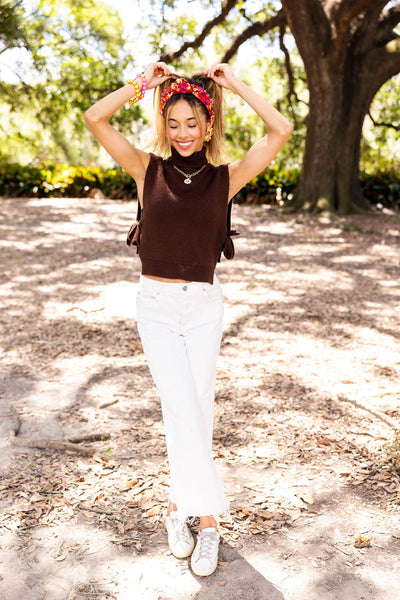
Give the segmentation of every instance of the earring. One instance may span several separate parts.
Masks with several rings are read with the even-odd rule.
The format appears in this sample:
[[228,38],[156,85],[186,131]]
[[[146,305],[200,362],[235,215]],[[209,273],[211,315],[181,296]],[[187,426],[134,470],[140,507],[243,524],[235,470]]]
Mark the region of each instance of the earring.
[[207,130],[205,135],[204,140],[205,142],[209,142],[211,139],[213,135],[213,129],[211,126],[211,128]]

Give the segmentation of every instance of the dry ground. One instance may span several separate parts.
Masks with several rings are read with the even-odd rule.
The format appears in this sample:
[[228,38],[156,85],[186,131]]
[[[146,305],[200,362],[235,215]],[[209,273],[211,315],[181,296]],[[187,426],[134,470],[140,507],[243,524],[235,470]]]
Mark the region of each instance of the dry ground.
[[238,600],[398,600],[400,585],[400,489],[399,484],[400,438],[394,446],[393,435],[400,422],[399,298],[400,216],[386,211],[375,215],[328,219],[308,216],[286,216],[266,206],[234,206],[233,224],[242,234],[236,241],[236,259],[217,266],[226,302],[226,325],[218,371],[214,453],[231,505],[234,525],[224,524],[219,569],[206,580],[192,576],[187,560],[177,561],[168,552],[163,524],[168,474],[160,407],[143,355],[135,326],[135,291],[140,261],[125,244],[125,235],[136,212],[134,204],[98,199],[0,200],[1,255],[0,498],[0,599],[5,600]]

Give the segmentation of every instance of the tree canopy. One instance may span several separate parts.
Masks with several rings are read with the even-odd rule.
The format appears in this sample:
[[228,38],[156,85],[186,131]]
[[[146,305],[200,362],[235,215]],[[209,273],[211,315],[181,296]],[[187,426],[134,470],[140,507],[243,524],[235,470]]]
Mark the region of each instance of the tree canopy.
[[[302,166],[302,176],[292,205],[294,209],[357,211],[366,207],[358,179],[360,155],[363,167],[395,166],[395,157],[390,155],[390,148],[400,141],[398,109],[400,79],[393,76],[400,71],[399,23],[400,2],[384,0],[225,0],[217,3],[206,0],[182,3],[171,0],[150,0],[141,18],[132,23],[132,36],[136,41],[136,54],[129,53],[123,22],[116,10],[106,3],[92,0],[0,0],[0,54],[18,52],[26,58],[13,64],[14,83],[0,83],[0,134],[0,156],[9,158],[27,147],[26,160],[56,159],[74,164],[98,162],[98,147],[83,126],[82,113],[91,103],[123,83],[128,65],[143,59],[142,67],[151,60],[165,60],[177,70],[188,72],[203,68],[205,63],[231,61],[239,75],[267,96],[294,123],[295,133],[275,163],[290,168]],[[230,154],[238,158],[265,130],[263,124],[237,98],[231,97],[227,113],[227,140]],[[114,117],[119,128],[136,138],[145,121],[140,107],[123,109]],[[149,52],[145,55],[142,48],[147,45]]]
[[[6,25],[0,37],[0,52],[15,49],[25,52],[29,57],[29,67],[26,60],[13,65],[13,73],[18,83],[2,83],[0,87],[1,98],[6,99],[8,110],[3,106],[3,122],[12,134],[7,141],[12,144],[12,140],[24,136],[36,147],[39,158],[56,158],[74,164],[91,157],[84,154],[88,147],[93,152],[93,144],[82,144],[83,139],[90,139],[81,117],[87,106],[123,83],[123,71],[130,57],[124,50],[123,23],[117,12],[104,3],[92,0],[31,0],[28,4],[21,1],[12,4],[3,0],[0,10]],[[127,130],[132,120],[132,113],[122,111],[116,118],[120,127]],[[137,107],[133,114],[140,122],[140,112]]]
[[[289,27],[303,62],[309,95],[309,106],[306,122],[307,127],[301,177],[293,207],[317,211],[324,210],[359,211],[366,207],[359,182],[360,143],[365,116],[369,113],[372,123],[378,123],[369,112],[372,100],[384,83],[400,71],[400,39],[397,27],[400,21],[400,2],[384,0],[283,0],[279,2],[254,3],[248,0],[222,0],[219,10],[194,33],[191,40],[185,40],[176,50],[167,50],[165,33],[166,21],[163,12],[164,28],[158,28],[153,35],[153,43],[161,48],[160,59],[168,62],[179,61],[185,53],[198,50],[212,32],[223,26],[224,50],[221,61],[230,61],[246,41],[255,37],[275,34],[276,41],[284,55],[284,62],[287,74],[289,106],[293,109],[293,101],[297,100],[296,85],[290,51],[285,43],[285,33]],[[176,36],[184,35],[183,23],[175,19],[172,30],[176,32]]]

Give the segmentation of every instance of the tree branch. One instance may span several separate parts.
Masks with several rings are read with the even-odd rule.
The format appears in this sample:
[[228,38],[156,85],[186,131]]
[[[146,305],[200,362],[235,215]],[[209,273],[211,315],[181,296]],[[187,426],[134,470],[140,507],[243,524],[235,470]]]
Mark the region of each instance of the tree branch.
[[298,103],[299,100],[296,93],[294,83],[294,76],[290,59],[290,54],[284,42],[285,29],[285,25],[280,25],[279,30],[279,38],[280,48],[284,55],[284,59],[286,71],[288,78],[288,93],[287,95],[290,106],[292,103],[292,97],[294,97]]
[[347,28],[350,23],[355,17],[369,8],[372,4],[376,4],[376,0],[340,0],[342,1],[332,3],[331,16],[336,26],[343,25]]
[[331,23],[325,10],[327,6],[325,2],[318,0],[281,0],[291,32],[295,39],[296,44],[303,61],[309,87],[312,99],[314,93],[331,98],[332,83],[336,72],[340,69],[340,64],[334,61],[334,52],[335,48]]
[[372,122],[375,127],[381,127],[394,129],[396,131],[400,131],[400,125],[396,125],[392,123],[377,121],[375,119],[371,113],[369,109],[368,114],[368,115]]
[[379,419],[387,425],[396,431],[398,431],[398,423],[393,419],[384,414],[377,411],[373,410],[364,404],[358,401],[348,397],[341,395],[337,395],[336,398],[337,401],[346,402],[351,404],[358,408],[364,410]]
[[323,5],[320,0],[303,0],[300,2],[297,0],[282,0],[282,6],[285,12],[288,24],[295,39],[298,48],[304,62],[307,74],[313,76],[322,83],[323,75],[320,68],[320,59],[324,60],[330,52],[332,43],[332,34],[331,25]]
[[265,20],[254,23],[235,38],[223,56],[220,62],[228,62],[237,52],[240,46],[246,41],[252,37],[257,36],[262,36],[269,31],[277,26],[284,26],[286,23],[286,17],[282,8],[275,15]]
[[374,44],[377,32],[380,17],[385,6],[388,2],[388,0],[374,0],[365,12],[361,23],[355,36],[358,38],[357,47],[358,52],[362,54],[370,49]]
[[190,41],[185,42],[177,51],[162,54],[159,59],[160,61],[168,63],[172,62],[181,56],[190,48],[196,49],[200,47],[204,40],[214,27],[222,23],[230,12],[238,2],[240,0],[224,0],[221,4],[221,12],[213,19],[206,23],[202,31],[197,38],[190,42]]
[[371,88],[371,101],[375,94],[386,81],[395,75],[400,72],[400,37],[391,41],[385,46],[377,46],[368,53],[363,69],[367,72],[375,74],[372,80],[373,84]]
[[[339,62],[344,55],[348,40],[352,38],[352,28],[351,26],[356,17],[360,16],[362,14],[374,4],[376,3],[376,0],[340,0],[342,1],[332,3],[330,14],[333,30],[333,35],[335,39],[336,53],[335,60]],[[361,25],[364,26],[364,20]]]
[[400,21],[400,1],[397,4],[389,8],[382,12],[380,20],[380,23],[385,23],[393,29]]
[[394,29],[400,22],[400,2],[398,4],[383,12],[379,20],[377,33],[376,40],[378,44],[385,44],[397,37],[396,31],[394,33]]
[[35,440],[16,438],[13,441],[14,445],[21,447],[26,447],[50,450],[54,450],[62,452],[70,452],[82,454],[87,456],[95,453],[95,449],[78,446],[75,444],[67,442],[52,439],[48,440]]

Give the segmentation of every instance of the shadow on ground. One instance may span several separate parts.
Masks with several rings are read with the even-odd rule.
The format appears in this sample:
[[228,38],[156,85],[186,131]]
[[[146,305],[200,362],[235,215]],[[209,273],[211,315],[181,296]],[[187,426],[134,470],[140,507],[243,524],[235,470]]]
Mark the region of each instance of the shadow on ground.
[[[392,423],[398,423],[400,295],[396,281],[399,263],[398,215],[355,216],[352,228],[346,220],[322,221],[315,217],[288,217],[265,207],[235,207],[234,218],[242,234],[236,243],[236,261],[220,263],[217,270],[225,292],[226,324],[218,373],[215,413],[215,456],[231,505],[235,526],[222,528],[221,563],[215,574],[204,580],[193,576],[186,561],[177,561],[168,554],[163,519],[168,486],[168,470],[160,406],[136,333],[134,293],[139,271],[138,259],[124,243],[136,206],[111,201],[19,199],[1,201],[1,312],[2,368],[0,376],[0,532],[0,597],[5,600],[126,600],[240,600],[397,600],[400,581],[398,507],[399,477],[384,464],[384,444],[391,442]],[[79,434],[84,440],[73,452],[47,447],[13,447],[12,431],[25,440],[63,442]],[[354,542],[362,534],[371,544],[357,549]],[[94,443],[89,437],[95,433],[109,436]]]

